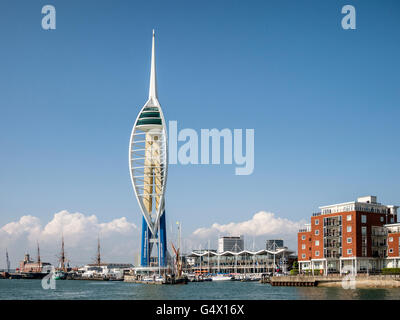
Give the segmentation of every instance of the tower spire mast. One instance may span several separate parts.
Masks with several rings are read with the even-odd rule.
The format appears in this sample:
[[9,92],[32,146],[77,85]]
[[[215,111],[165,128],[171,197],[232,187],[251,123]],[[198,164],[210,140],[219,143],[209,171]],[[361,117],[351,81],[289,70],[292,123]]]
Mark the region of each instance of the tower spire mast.
[[153,99],[152,98],[156,100],[158,99],[157,92],[156,70],[155,55],[155,32],[153,28],[152,47],[151,66],[150,78],[149,95],[149,99]]
[[39,273],[41,270],[41,265],[40,250],[39,243],[37,240],[37,257],[38,269]]
[[155,40],[155,33],[153,29],[152,40],[149,93],[149,97],[136,119],[135,123],[132,130],[129,148],[129,166],[132,185],[143,216],[142,224],[141,267],[148,267],[151,262],[152,252],[158,244],[158,261],[159,271],[161,274],[161,267],[166,267],[167,255],[167,249],[165,221],[165,189],[167,176],[168,158],[167,132],[165,121],[158,98],[156,73]]
[[62,243],[60,257],[60,267],[64,272],[65,270],[65,257],[64,242],[64,238],[62,233]]
[[6,250],[6,257],[7,271],[9,274],[10,270],[10,262],[7,248]]
[[100,246],[100,241],[98,236],[98,243],[97,252],[97,256],[96,260],[98,267],[100,267],[101,261]]

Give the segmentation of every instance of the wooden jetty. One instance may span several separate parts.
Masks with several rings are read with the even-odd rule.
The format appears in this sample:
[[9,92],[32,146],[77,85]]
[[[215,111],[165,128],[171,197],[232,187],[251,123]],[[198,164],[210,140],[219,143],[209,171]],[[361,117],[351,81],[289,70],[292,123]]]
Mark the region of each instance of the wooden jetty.
[[295,286],[310,287],[314,287],[323,282],[337,282],[342,280],[342,277],[338,276],[333,276],[335,277],[329,276],[324,277],[322,276],[263,276],[259,283],[269,284],[272,286]]
[[296,286],[309,287],[313,287],[317,286],[318,282],[315,277],[305,277],[285,276],[272,276],[274,277],[270,277],[269,282],[271,286]]

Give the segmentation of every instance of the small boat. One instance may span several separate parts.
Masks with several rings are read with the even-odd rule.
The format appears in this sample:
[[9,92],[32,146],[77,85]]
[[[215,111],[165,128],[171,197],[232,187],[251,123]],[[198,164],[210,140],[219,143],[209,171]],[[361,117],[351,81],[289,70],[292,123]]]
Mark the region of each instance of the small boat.
[[108,279],[109,277],[109,281],[124,281],[124,278],[122,277],[109,276]]
[[49,273],[41,272],[21,272],[20,274],[22,279],[43,279]]
[[122,281],[124,280],[124,276],[123,272],[117,271],[111,271],[106,274],[109,279],[109,281]]
[[233,277],[231,275],[227,275],[219,274],[220,275],[213,276],[211,277],[212,281],[229,281],[233,280]]
[[85,271],[79,279],[82,280],[87,280],[104,281],[109,281],[109,277],[106,274],[102,273],[98,273],[92,270],[88,271]]
[[189,282],[203,282],[204,280],[200,277],[194,274],[187,274],[187,278]]
[[144,282],[163,282],[164,278],[161,276],[146,276],[148,277],[143,277],[142,280]]
[[52,276],[52,279],[57,280],[62,280],[66,279],[66,273],[60,270],[57,271],[56,270]]

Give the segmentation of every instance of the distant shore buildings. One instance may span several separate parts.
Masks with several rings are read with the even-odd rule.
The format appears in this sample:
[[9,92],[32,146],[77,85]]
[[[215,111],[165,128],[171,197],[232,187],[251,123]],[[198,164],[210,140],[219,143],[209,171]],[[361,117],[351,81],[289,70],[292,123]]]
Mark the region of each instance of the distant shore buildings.
[[321,211],[312,215],[311,222],[298,232],[298,252],[299,272],[309,271],[313,272],[317,271],[324,274],[333,273],[345,273],[351,270],[358,272],[370,272],[379,271],[385,268],[400,268],[399,244],[400,230],[400,223],[397,223],[397,206],[378,203],[376,196],[368,196],[359,198],[355,201],[319,207]]
[[279,249],[284,248],[284,240],[280,239],[272,239],[270,240],[266,240],[266,249],[269,250],[275,250]]
[[213,249],[201,250],[194,250],[189,254],[185,256],[186,263],[184,269],[190,273],[201,274],[233,273],[240,274],[252,273],[281,272],[286,273],[297,259],[295,252],[284,246],[283,240],[266,240],[266,249],[256,250],[248,250],[244,249],[244,236],[223,236],[218,238],[218,250]]
[[89,278],[99,274],[103,275],[114,274],[118,274],[122,277],[125,272],[127,272],[134,267],[132,264],[124,263],[104,263],[102,262],[99,264],[96,263],[84,265],[83,267],[78,268],[78,272],[82,273],[82,276],[85,277]]
[[31,259],[29,253],[24,254],[24,260],[21,261],[19,265],[19,272],[25,273],[38,273],[42,272],[43,268],[46,266],[51,266],[51,264],[49,263],[40,261],[40,257],[36,262],[32,260]]
[[244,248],[244,240],[243,236],[223,236],[218,238],[218,253],[224,252],[226,251],[239,252],[243,250]]

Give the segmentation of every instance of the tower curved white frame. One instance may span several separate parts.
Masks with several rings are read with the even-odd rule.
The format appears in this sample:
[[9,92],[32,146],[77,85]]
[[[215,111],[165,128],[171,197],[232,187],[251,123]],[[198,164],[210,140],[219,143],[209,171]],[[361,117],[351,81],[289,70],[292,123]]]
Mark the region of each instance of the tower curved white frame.
[[157,95],[155,57],[155,35],[153,29],[152,52],[150,79],[149,98],[139,113],[134,124],[131,134],[129,146],[129,167],[131,180],[134,191],[142,213],[153,236],[159,231],[160,219],[164,213],[165,207],[165,195],[168,166],[168,152],[167,133],[165,120]]

